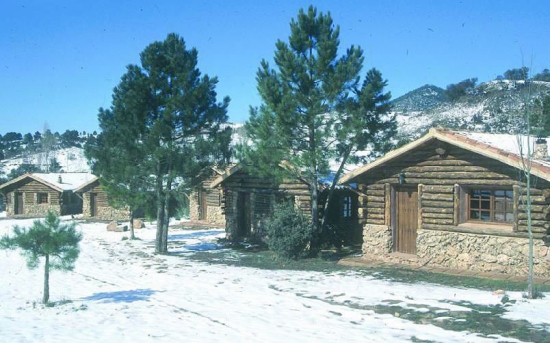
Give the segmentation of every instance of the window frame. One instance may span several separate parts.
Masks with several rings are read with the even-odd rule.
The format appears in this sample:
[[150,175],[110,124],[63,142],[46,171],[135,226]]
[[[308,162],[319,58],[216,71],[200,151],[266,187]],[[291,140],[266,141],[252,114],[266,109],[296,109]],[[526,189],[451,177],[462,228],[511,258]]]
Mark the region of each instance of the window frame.
[[[351,195],[344,195],[342,198],[340,212],[341,218],[346,219],[353,219],[353,199]],[[349,199],[349,202],[345,200]]]
[[36,195],[36,201],[38,205],[42,205],[49,204],[49,193],[45,192],[37,192]]
[[[502,225],[513,225],[516,219],[514,214],[515,214],[514,192],[513,188],[495,187],[491,187],[483,186],[479,187],[473,186],[465,187],[466,199],[466,211],[465,216],[466,222]],[[499,198],[494,193],[498,191],[504,191],[504,212],[496,212],[496,198]],[[474,191],[483,192],[489,192],[489,200],[484,200],[481,196],[476,199],[471,196]],[[480,219],[482,211],[485,212],[489,212],[489,220]],[[496,214],[498,213],[504,214],[504,220],[502,221],[495,220]],[[485,209],[481,206],[482,201],[489,201],[489,208]],[[479,201],[479,207],[475,208],[471,207],[472,201]],[[472,218],[472,211],[478,211],[480,218]],[[506,199],[510,199],[511,208],[506,207],[508,203]],[[509,213],[511,216],[511,220],[507,221],[506,218]],[[505,194],[510,191],[510,197],[508,198]]]

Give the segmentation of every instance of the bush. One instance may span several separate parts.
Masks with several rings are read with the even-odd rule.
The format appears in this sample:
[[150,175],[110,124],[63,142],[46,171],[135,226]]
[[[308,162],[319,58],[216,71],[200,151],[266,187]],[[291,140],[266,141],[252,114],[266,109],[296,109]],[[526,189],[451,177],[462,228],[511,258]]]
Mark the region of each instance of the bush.
[[269,249],[275,252],[280,257],[298,260],[296,259],[305,258],[308,254],[311,241],[313,237],[313,227],[310,219],[300,211],[290,202],[284,202],[275,206],[274,213],[271,219],[266,226],[267,242]]

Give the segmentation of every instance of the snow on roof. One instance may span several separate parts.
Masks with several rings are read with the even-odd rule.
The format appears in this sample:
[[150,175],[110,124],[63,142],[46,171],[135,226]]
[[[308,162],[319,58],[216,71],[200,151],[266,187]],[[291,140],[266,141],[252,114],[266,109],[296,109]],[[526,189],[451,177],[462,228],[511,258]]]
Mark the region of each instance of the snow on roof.
[[[478,142],[483,143],[503,151],[519,156],[526,156],[528,145],[530,145],[530,150],[533,154],[535,145],[536,138],[534,137],[511,135],[513,134],[505,134],[483,133],[463,131],[448,131],[457,135],[461,135]],[[537,162],[550,166],[548,152],[545,160],[537,159]],[[546,138],[547,142],[550,138]]]
[[33,173],[31,175],[44,181],[64,191],[69,190],[73,190],[95,178],[94,174],[88,173]]

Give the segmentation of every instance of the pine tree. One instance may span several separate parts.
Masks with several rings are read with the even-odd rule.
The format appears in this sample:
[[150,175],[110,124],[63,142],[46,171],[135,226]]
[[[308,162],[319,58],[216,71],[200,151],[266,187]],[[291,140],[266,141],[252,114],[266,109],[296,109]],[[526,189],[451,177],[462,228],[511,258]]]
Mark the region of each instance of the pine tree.
[[[344,163],[354,150],[376,142],[378,131],[385,128],[377,123],[386,120],[381,114],[387,110],[389,95],[381,93],[385,83],[378,71],[372,70],[361,88],[359,75],[364,60],[361,48],[351,46],[342,57],[338,57],[339,37],[340,28],[334,26],[330,14],[319,13],[311,5],[307,11],[300,10],[297,19],[291,21],[289,43],[277,41],[274,60],[277,68],[273,70],[267,61],[263,60],[257,74],[258,89],[262,100],[261,107],[252,109],[250,118],[246,125],[247,134],[254,143],[254,147],[240,146],[240,157],[248,162],[254,172],[279,178],[287,176],[300,177],[306,180],[310,186],[312,223],[315,232],[319,233],[319,215],[318,211],[319,179],[329,173],[329,162],[337,158]],[[287,161],[292,168],[276,168],[283,161]],[[359,125],[369,124],[368,130]],[[360,135],[362,129],[368,134]]]
[[118,86],[114,90],[110,109],[100,109],[98,117],[103,136],[89,149],[88,155],[94,165],[94,169],[110,184],[118,184],[131,190],[148,189],[153,191],[157,207],[156,253],[166,253],[169,221],[169,203],[178,188],[186,188],[198,183],[207,166],[214,163],[221,163],[227,154],[230,130],[220,128],[227,120],[226,110],[229,102],[227,96],[221,103],[217,103],[215,88],[218,79],[202,76],[197,66],[197,49],[187,49],[183,39],[172,33],[164,41],[151,43],[140,55],[141,65],[129,65]]
[[5,235],[0,240],[0,249],[20,249],[22,254],[26,259],[28,268],[31,269],[38,267],[41,258],[44,258],[44,280],[43,303],[47,304],[49,300],[49,278],[50,270],[54,270],[69,271],[74,269],[74,265],[79,255],[79,243],[83,236],[75,230],[76,223],[62,224],[59,219],[53,212],[49,211],[44,221],[36,220],[31,228],[27,229],[16,226],[13,229],[13,236]]

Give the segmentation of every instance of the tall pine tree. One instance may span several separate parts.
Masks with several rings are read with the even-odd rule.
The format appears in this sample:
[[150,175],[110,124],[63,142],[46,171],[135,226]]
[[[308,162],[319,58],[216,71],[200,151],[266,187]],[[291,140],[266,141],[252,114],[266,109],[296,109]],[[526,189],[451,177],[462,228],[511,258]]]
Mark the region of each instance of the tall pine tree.
[[148,190],[153,192],[157,208],[157,219],[156,252],[163,254],[167,252],[167,244],[170,201],[179,188],[187,188],[199,182],[202,173],[209,164],[222,163],[227,154],[230,129],[223,129],[221,124],[227,121],[226,111],[229,101],[228,97],[217,103],[215,87],[218,79],[202,75],[197,66],[197,49],[187,49],[184,40],[172,32],[165,40],[152,43],[140,54],[141,66],[129,65],[118,86],[114,89],[112,104],[109,109],[100,109],[98,117],[102,131],[101,137],[89,150],[89,156],[94,165],[94,170],[104,178],[104,182],[119,187],[107,187],[107,192],[111,189],[116,193],[125,188],[137,195]]
[[[306,180],[310,186],[312,226],[319,233],[319,214],[318,209],[319,179],[330,173],[330,163],[336,159],[344,165],[352,153],[358,148],[364,148],[378,142],[381,137],[390,135],[395,129],[394,119],[384,115],[388,109],[389,94],[382,91],[386,83],[377,70],[370,71],[361,86],[359,74],[364,60],[362,50],[358,47],[350,46],[343,56],[338,57],[339,37],[339,27],[334,25],[330,14],[319,13],[311,5],[307,11],[300,10],[296,19],[292,19],[290,24],[291,32],[288,43],[277,40],[274,59],[276,68],[272,69],[267,61],[263,60],[257,74],[258,89],[262,99],[261,107],[252,109],[250,118],[246,125],[246,129],[253,146],[240,146],[240,157],[251,164],[252,170],[262,175],[269,175],[279,178],[287,176],[298,176]],[[283,161],[287,161],[293,168],[276,168]],[[341,167],[335,178],[343,171]]]

